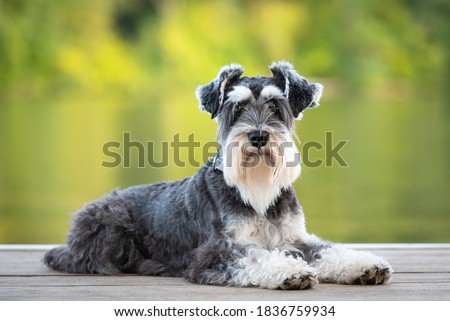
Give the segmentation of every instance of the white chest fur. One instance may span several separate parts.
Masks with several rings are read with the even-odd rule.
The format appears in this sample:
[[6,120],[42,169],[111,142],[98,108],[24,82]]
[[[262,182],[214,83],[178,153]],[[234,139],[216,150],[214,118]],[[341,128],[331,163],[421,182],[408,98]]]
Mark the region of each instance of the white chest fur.
[[299,240],[305,240],[308,236],[305,226],[303,214],[296,215],[288,214],[285,219],[278,222],[273,222],[269,220],[264,216],[259,215],[252,217],[239,217],[235,219],[229,219],[224,231],[237,243],[253,245],[264,249],[271,250],[276,248],[281,250],[290,248],[290,244]]

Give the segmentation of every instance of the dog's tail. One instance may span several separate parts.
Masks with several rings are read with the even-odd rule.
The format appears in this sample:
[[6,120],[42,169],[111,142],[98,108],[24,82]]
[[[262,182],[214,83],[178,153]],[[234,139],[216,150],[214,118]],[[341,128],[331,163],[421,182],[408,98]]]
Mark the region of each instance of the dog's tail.
[[71,254],[69,249],[67,245],[57,247],[50,250],[45,254],[44,259],[44,264],[50,268],[54,270],[62,272],[75,273],[84,273],[88,272],[83,268],[83,265],[75,264],[75,258]]
[[69,254],[68,247],[66,246],[59,246],[61,247],[54,248],[50,250],[45,254],[44,259],[44,264],[48,266],[50,268],[57,271],[64,272],[71,272],[67,263],[68,261],[69,263]]
[[82,252],[71,251],[70,245],[63,245],[49,250],[45,255],[43,259],[45,265],[56,271],[70,273],[74,273],[91,274],[95,273],[106,274],[114,274],[118,273],[118,269],[110,263],[104,262],[101,264],[94,259]]

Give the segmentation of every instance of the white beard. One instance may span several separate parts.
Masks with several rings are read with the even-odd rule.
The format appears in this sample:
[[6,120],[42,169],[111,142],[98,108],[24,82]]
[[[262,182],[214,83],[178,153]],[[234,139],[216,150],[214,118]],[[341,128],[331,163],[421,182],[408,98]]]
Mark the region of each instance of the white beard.
[[[269,207],[274,204],[283,189],[290,187],[300,174],[301,170],[300,165],[300,155],[289,133],[271,133],[268,145],[260,149],[250,147],[246,134],[240,128],[240,132],[230,133],[226,142],[223,152],[223,170],[225,180],[228,186],[237,187],[244,202],[252,207],[259,215],[264,215]],[[243,153],[244,148],[246,152]]]

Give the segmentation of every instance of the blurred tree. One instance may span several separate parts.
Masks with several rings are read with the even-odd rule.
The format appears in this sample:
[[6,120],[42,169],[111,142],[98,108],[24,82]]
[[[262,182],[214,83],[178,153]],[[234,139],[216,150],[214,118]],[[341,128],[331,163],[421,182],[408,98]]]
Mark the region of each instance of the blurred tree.
[[135,41],[139,39],[142,26],[146,20],[157,18],[156,14],[156,9],[152,3],[152,1],[144,0],[135,0],[131,1],[127,0],[115,0],[116,4],[114,10],[114,23],[113,21],[114,30],[125,39]]
[[[450,154],[446,150],[450,137],[447,123],[450,115],[445,102],[449,101],[450,4],[449,0],[359,0],[304,0],[242,0],[69,0],[59,1],[37,0],[0,0],[0,169],[0,236],[7,235],[7,240],[34,235],[37,221],[51,222],[65,210],[72,210],[90,198],[96,197],[114,187],[182,177],[195,172],[194,167],[138,168],[108,170],[100,168],[102,144],[110,140],[119,140],[128,131],[136,141],[169,141],[176,132],[184,138],[195,131],[195,138],[202,142],[214,140],[215,122],[207,122],[208,115],[198,115],[193,92],[196,86],[212,79],[222,65],[237,62],[245,66],[247,74],[269,75],[267,65],[276,60],[285,59],[293,63],[299,72],[312,80],[316,77],[326,85],[324,101],[330,108],[319,109],[308,115],[312,121],[301,123],[302,137],[321,137],[330,127],[353,142],[347,150],[353,162],[351,174],[345,173],[346,187],[342,187],[341,168],[321,168],[314,172],[314,179],[309,179],[307,170],[301,179],[309,185],[303,192],[311,207],[316,206],[326,213],[314,223],[333,235],[349,235],[350,240],[365,236],[366,231],[358,228],[364,214],[393,221],[376,231],[385,235],[391,233],[393,240],[411,240],[416,234],[424,241],[442,239],[447,229],[449,205],[443,191],[448,190]],[[349,215],[355,223],[352,227],[340,219]],[[409,221],[418,229],[400,229]],[[47,224],[43,224],[41,236],[45,238]],[[424,167],[419,154],[427,158]],[[53,235],[44,241],[56,242]],[[154,155],[161,156],[161,150],[155,150]],[[419,215],[427,212],[426,221]],[[442,231],[435,235],[426,231]],[[398,220],[389,216],[395,212]]]

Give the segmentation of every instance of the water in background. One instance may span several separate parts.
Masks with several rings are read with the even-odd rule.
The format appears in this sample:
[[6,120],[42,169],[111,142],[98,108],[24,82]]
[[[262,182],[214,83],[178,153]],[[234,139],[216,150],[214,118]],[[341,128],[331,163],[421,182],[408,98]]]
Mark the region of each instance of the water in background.
[[[349,141],[339,152],[349,167],[340,166],[335,160],[329,167],[324,163],[316,168],[304,166],[301,178],[295,184],[297,193],[306,213],[309,230],[328,239],[347,242],[450,242],[450,205],[448,194],[450,187],[449,114],[443,105],[435,102],[403,101],[347,102],[327,101],[325,93],[322,105],[316,109],[306,111],[304,119],[296,126],[302,145],[314,140],[326,146],[326,132],[333,132],[333,146],[341,140]],[[145,144],[149,141],[155,142],[154,160],[161,161],[162,141],[173,141],[173,135],[178,133],[181,140],[186,141],[192,132],[202,145],[214,140],[216,123],[198,111],[191,92],[169,112],[150,101],[140,106],[103,106],[95,102],[81,101],[75,96],[63,101],[46,101],[39,104],[10,104],[0,109],[1,126],[2,176],[0,211],[0,243],[58,243],[63,241],[69,226],[71,213],[88,201],[96,198],[116,187],[121,188],[131,185],[183,178],[194,173],[197,169],[188,165],[189,156],[183,149],[179,158],[187,164],[183,169],[175,165],[170,157],[170,165],[164,168],[140,167],[136,149],[131,149],[130,168],[108,168],[102,166],[102,162],[112,162],[112,158],[103,153],[103,145],[111,140],[123,144],[123,133],[129,133],[131,140]],[[308,156],[312,160],[326,160],[324,150],[311,150]],[[194,158],[201,163],[204,156],[197,149]],[[124,148],[115,150],[123,156]]]
[[[192,134],[202,145],[215,140],[216,123],[198,109],[194,94],[196,86],[211,81],[222,65],[235,61],[243,63],[247,75],[269,75],[268,63],[284,58],[294,63],[298,71],[312,81],[321,81],[325,86],[321,107],[305,112],[304,119],[297,124],[297,132],[303,146],[309,142],[318,142],[326,146],[326,132],[332,132],[333,146],[340,141],[349,141],[339,153],[349,166],[340,166],[336,161],[313,168],[305,166],[295,185],[299,199],[306,213],[308,230],[326,239],[341,242],[450,242],[450,121],[448,85],[448,42],[443,40],[448,23],[445,2],[435,1],[391,5],[388,13],[382,1],[358,5],[346,1],[323,5],[318,2],[253,2],[213,1],[207,2],[88,1],[89,11],[77,1],[68,0],[61,3],[2,1],[0,12],[0,243],[62,243],[68,231],[72,214],[86,203],[116,188],[182,178],[194,174],[197,166],[178,167],[170,150],[168,166],[159,168],[146,164],[140,169],[136,148],[131,151],[130,166],[106,167],[101,165],[114,159],[104,154],[104,145],[111,142],[123,143],[125,133],[133,141],[154,144],[153,160],[163,160],[163,142],[172,142],[176,133],[184,141]],[[311,150],[309,157],[313,160],[326,158],[324,150]],[[200,163],[206,158],[200,149],[196,149],[193,157]],[[183,149],[179,156],[186,162],[191,155]],[[267,28],[261,30],[261,20]],[[117,150],[123,157],[123,147]]]

